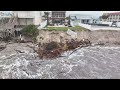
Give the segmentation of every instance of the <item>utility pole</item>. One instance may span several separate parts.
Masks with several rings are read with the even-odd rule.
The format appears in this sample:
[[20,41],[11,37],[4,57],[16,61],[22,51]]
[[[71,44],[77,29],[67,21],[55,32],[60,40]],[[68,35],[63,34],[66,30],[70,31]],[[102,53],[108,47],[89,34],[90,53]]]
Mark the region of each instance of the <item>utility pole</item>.
[[68,20],[68,25],[70,25],[70,20],[71,22],[70,17],[69,15],[66,19]]

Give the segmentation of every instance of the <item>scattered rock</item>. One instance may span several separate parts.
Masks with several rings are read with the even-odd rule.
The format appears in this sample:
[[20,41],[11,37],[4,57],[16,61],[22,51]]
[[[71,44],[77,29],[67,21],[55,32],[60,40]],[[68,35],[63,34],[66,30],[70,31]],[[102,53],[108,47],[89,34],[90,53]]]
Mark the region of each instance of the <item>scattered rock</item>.
[[68,28],[67,34],[71,36],[73,39],[77,38],[77,33],[69,29]]
[[6,48],[7,44],[5,43],[1,44],[0,45],[0,51],[4,50]]
[[103,42],[99,42],[95,45],[105,45],[105,43]]
[[24,53],[26,52],[19,50],[15,50],[20,53]]
[[80,45],[85,46],[90,46],[91,44],[91,42],[87,39],[83,39],[80,41]]

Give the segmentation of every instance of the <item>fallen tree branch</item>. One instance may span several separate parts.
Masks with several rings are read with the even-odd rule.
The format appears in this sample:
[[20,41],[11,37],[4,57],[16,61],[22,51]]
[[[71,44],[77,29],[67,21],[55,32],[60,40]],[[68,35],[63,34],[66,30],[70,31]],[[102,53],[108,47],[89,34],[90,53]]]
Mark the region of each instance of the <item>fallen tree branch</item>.
[[73,53],[72,51],[69,55],[65,56],[68,57],[72,54],[79,49],[83,47],[84,46],[81,46],[73,50]]

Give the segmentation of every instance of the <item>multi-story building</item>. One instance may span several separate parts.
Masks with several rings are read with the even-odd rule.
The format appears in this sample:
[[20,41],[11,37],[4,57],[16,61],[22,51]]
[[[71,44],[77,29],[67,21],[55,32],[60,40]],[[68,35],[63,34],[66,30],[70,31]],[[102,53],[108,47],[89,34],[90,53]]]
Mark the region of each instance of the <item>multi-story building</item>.
[[51,14],[51,19],[53,24],[57,23],[62,24],[65,22],[66,15],[66,11],[52,11]]
[[13,14],[18,17],[18,25],[31,25],[29,24],[39,25],[41,23],[42,19],[42,12],[40,11],[13,11]]
[[114,21],[119,22],[120,20],[120,12],[117,12],[113,13],[105,13],[102,15],[106,17],[101,19],[103,20],[101,21],[113,22]]

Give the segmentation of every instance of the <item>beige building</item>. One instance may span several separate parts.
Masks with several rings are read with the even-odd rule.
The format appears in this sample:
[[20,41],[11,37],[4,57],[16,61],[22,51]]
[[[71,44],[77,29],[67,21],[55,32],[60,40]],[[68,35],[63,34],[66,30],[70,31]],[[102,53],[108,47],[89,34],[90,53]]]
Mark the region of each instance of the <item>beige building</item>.
[[104,19],[101,20],[103,21],[111,22],[115,21],[119,22],[120,20],[120,12],[117,12],[113,13],[105,13],[102,15],[107,17]]

